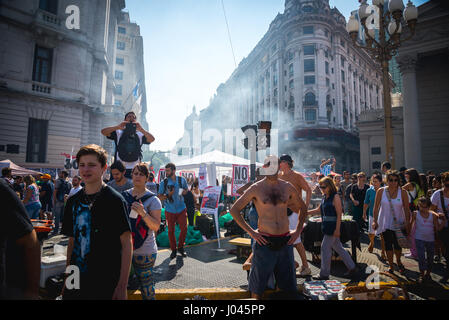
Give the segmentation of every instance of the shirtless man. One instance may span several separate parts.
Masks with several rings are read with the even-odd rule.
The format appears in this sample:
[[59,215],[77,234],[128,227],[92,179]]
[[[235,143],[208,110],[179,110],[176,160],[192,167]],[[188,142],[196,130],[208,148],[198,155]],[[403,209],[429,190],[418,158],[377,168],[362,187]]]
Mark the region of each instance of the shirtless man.
[[[283,154],[280,158],[280,166],[281,174],[279,175],[279,179],[289,182],[295,187],[297,191],[300,198],[302,198],[302,190],[306,191],[306,208],[309,208],[309,206],[312,194],[312,191],[309,185],[303,176],[299,173],[293,170],[293,160],[290,155]],[[306,256],[305,249],[301,241],[301,237],[298,237],[294,244],[295,247],[301,259],[302,265],[300,272],[300,276],[307,276],[311,275],[311,270],[309,267],[308,262]],[[292,211],[288,208],[288,216],[290,227],[290,229],[295,228],[298,222],[298,213]]]
[[[231,214],[235,220],[256,242],[253,247],[253,258],[249,280],[249,288],[253,298],[261,299],[270,275],[274,272],[278,288],[287,292],[297,293],[297,288],[294,265],[293,244],[300,235],[307,212],[305,204],[299,196],[297,191],[290,183],[278,179],[279,161],[278,157],[270,156],[265,161],[264,167],[261,169],[261,173],[265,178],[249,187],[247,191],[235,202],[231,209]],[[253,201],[259,216],[257,231],[248,225],[240,213],[250,201]],[[295,211],[300,213],[298,224],[295,230],[290,230],[287,214],[287,207],[291,207]]]

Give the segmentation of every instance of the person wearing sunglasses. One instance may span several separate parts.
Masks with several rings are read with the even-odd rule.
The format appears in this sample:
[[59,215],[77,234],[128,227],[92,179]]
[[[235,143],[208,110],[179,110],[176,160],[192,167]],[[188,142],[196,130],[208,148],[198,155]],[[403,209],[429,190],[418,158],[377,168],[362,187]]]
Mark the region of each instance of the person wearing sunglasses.
[[393,255],[395,254],[399,270],[402,275],[405,271],[405,267],[401,262],[402,249],[399,245],[394,229],[394,217],[397,221],[397,223],[405,225],[406,234],[410,234],[410,212],[407,191],[403,190],[399,185],[399,172],[391,170],[387,172],[387,186],[379,189],[376,193],[372,228],[376,230],[376,234],[382,234],[385,242],[386,253],[389,266],[389,272],[394,273]]
[[315,209],[308,211],[308,215],[316,215],[321,214],[322,220],[322,225],[323,238],[321,246],[321,266],[319,275],[313,277],[314,280],[328,280],[331,269],[331,264],[332,250],[336,251],[342,259],[349,271],[344,275],[353,278],[357,275],[357,267],[348,252],[344,249],[340,240],[340,235],[342,211],[342,202],[332,178],[326,177],[319,180],[319,186],[323,195],[321,204]]
[[435,191],[432,196],[431,199],[432,204],[431,209],[439,214],[440,222],[444,220],[443,229],[439,232],[438,237],[442,245],[442,253],[446,260],[446,271],[443,280],[446,281],[449,279],[449,229],[448,225],[449,215],[449,171],[441,174],[441,181],[442,189]]

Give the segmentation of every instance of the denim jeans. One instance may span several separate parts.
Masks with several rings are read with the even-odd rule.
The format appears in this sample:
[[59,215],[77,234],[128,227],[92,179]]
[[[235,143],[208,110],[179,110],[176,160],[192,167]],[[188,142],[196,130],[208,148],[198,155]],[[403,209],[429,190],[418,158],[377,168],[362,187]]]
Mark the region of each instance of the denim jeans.
[[417,239],[415,239],[416,248],[418,257],[419,268],[420,272],[428,271],[432,271],[433,264],[434,252],[435,242],[430,242]]
[[56,201],[53,212],[54,216],[53,218],[55,224],[54,233],[58,233],[59,232],[60,222],[63,221],[64,206],[64,202],[62,202]]
[[39,219],[39,215],[41,207],[42,207],[40,202],[35,202],[25,205],[26,210],[30,219]]

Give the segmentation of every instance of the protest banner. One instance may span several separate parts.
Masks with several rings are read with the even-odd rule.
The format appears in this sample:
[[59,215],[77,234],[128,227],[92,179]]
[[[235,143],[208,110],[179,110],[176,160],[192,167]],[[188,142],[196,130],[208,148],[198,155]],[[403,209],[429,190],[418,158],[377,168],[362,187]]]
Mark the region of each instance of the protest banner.
[[191,183],[193,183],[196,177],[195,171],[190,171],[184,170],[179,172],[179,175],[185,178],[188,184]]
[[206,189],[208,185],[207,180],[207,168],[205,164],[201,164],[199,170],[199,190],[203,190],[202,191]]
[[200,214],[210,214],[214,215],[215,225],[219,249],[220,247],[220,232],[218,218],[218,208],[219,200],[221,192],[221,186],[210,186],[205,188],[203,197],[200,210]]
[[160,184],[165,178],[166,177],[165,168],[160,168],[158,174],[158,184]]
[[232,183],[231,181],[232,196],[240,196],[236,191],[250,181],[249,169],[249,165],[233,165],[232,174]]

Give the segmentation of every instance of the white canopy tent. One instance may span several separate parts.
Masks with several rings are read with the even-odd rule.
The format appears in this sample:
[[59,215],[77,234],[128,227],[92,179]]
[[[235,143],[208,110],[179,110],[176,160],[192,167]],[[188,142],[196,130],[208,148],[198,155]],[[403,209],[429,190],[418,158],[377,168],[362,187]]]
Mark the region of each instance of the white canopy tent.
[[[189,170],[193,170],[198,173],[201,164],[205,164],[207,168],[208,186],[215,186],[217,177],[224,175],[232,176],[232,164],[241,165],[250,165],[250,160],[240,157],[229,154],[216,150],[210,152],[188,159],[182,161],[176,162],[176,171]],[[260,167],[264,164],[260,163],[256,163],[256,167]]]

